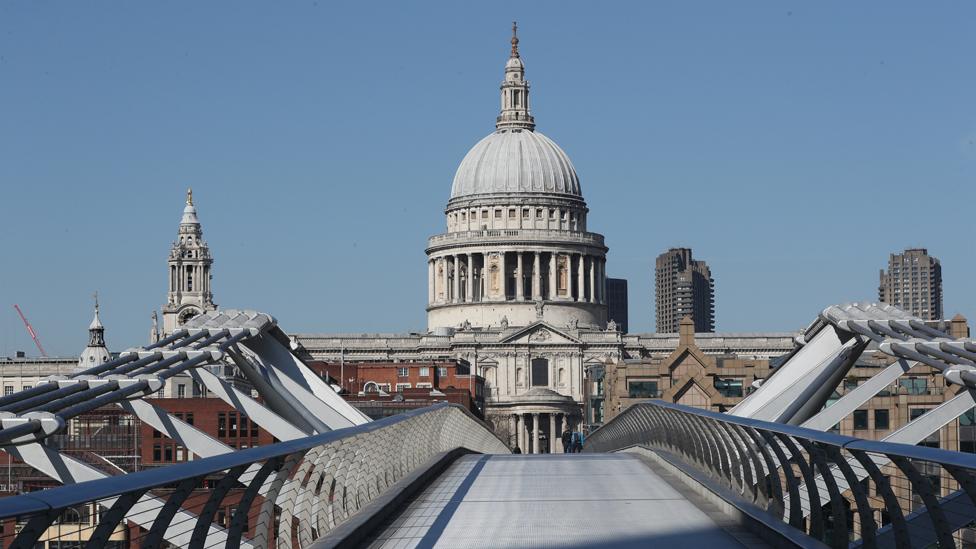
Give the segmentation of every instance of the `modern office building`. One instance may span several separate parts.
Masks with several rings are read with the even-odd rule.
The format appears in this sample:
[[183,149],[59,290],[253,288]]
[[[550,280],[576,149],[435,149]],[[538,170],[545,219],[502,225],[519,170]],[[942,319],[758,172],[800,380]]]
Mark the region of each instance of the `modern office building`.
[[714,332],[714,284],[709,267],[704,261],[693,259],[691,248],[672,248],[657,257],[655,266],[656,330],[660,333],[678,333],[680,320],[689,315],[694,322],[695,332]]
[[889,257],[888,270],[880,270],[879,300],[897,307],[924,320],[938,320],[943,318],[943,295],[941,265],[938,259],[929,255],[926,248],[910,248],[901,253],[892,253]]
[[608,307],[608,319],[612,321],[616,324],[616,328],[622,333],[628,333],[629,329],[628,314],[628,287],[626,279],[614,278],[606,278],[606,291]]

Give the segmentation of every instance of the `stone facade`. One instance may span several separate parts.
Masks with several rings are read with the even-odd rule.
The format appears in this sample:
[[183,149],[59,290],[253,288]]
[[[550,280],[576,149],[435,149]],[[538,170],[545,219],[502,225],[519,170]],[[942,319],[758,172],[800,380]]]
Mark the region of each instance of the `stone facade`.
[[211,274],[212,260],[209,248],[203,238],[202,230],[193,201],[192,190],[188,190],[186,203],[179,227],[177,240],[172,245],[168,260],[168,283],[167,302],[163,307],[163,336],[168,335],[175,331],[185,322],[196,315],[216,309],[211,288]]

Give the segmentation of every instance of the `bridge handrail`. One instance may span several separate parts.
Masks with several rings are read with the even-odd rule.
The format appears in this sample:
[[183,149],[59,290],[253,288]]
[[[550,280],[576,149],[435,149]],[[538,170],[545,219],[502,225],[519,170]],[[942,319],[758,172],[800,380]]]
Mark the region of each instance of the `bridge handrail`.
[[[935,542],[944,547],[952,546],[961,529],[976,519],[976,455],[935,448],[862,439],[795,426],[730,415],[663,401],[654,400],[636,403],[593,432],[586,440],[586,452],[611,452],[639,446],[662,452],[685,470],[704,474],[748,503],[756,505],[791,526],[835,547],[880,546],[913,547]],[[881,527],[876,519],[883,508],[890,523]],[[872,494],[864,481],[869,478],[876,488]],[[853,512],[854,520],[848,521],[844,504]],[[857,537],[852,521],[860,522]],[[937,474],[940,483],[930,480]],[[900,479],[892,484],[891,477]]]
[[[79,505],[116,498],[128,494],[140,494],[149,490],[236,471],[238,477],[230,479],[233,484],[241,483],[255,494],[263,481],[260,475],[241,474],[249,467],[255,468],[260,464],[279,463],[279,467],[269,467],[270,477],[283,471],[293,480],[298,480],[298,473],[288,471],[289,464],[285,458],[293,458],[290,467],[295,471],[301,469],[313,472],[319,469],[326,449],[331,448],[334,454],[353,448],[357,451],[338,457],[342,464],[332,463],[331,476],[336,480],[339,476],[338,466],[355,469],[367,462],[375,467],[377,463],[399,459],[415,469],[437,454],[461,448],[481,453],[508,453],[506,445],[479,420],[463,407],[456,404],[440,403],[428,407],[410,411],[365,424],[327,432],[303,438],[261,446],[139,472],[54,488],[0,499],[0,519],[50,517],[45,526],[33,528],[39,536],[63,510]],[[363,483],[348,486],[355,494],[354,511],[343,510],[340,518],[347,517],[376,497],[384,489],[411,471],[395,466],[390,468],[392,478],[385,476],[388,471],[368,470],[350,479],[355,482],[362,481],[358,476],[385,475],[367,479],[371,482],[362,500]],[[452,430],[439,438],[441,444],[430,448],[412,448],[410,435],[418,435],[420,429],[427,433],[452,423]],[[368,456],[372,444],[378,448],[396,438],[383,435],[391,431],[402,431],[398,447],[392,456]],[[299,527],[307,537],[312,527],[302,523]],[[284,506],[294,505],[296,497],[284,500]],[[319,537],[326,532],[320,529],[310,537]],[[290,521],[280,529],[291,529]],[[306,475],[303,484],[308,484],[310,476]]]

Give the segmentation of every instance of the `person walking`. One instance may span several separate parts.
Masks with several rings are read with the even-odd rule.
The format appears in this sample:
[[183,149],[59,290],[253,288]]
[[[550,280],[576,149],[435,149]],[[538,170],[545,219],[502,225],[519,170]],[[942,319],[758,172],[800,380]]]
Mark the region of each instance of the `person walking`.
[[579,453],[582,451],[584,439],[584,435],[581,431],[577,431],[572,433],[571,444],[571,453]]
[[561,440],[563,445],[563,453],[571,453],[572,447],[572,443],[573,433],[569,431],[568,427],[564,429],[564,430],[561,436]]

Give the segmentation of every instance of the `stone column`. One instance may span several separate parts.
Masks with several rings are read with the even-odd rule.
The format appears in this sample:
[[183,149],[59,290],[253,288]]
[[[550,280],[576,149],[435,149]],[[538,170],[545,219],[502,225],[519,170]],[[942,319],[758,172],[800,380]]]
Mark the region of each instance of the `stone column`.
[[433,260],[432,259],[428,261],[428,303],[433,304],[436,298],[435,293],[435,269]]
[[516,301],[524,301],[523,278],[523,261],[522,252],[516,252],[517,261],[516,266],[516,277],[515,275],[516,283]]
[[528,453],[528,429],[527,414],[520,414],[520,420],[521,426],[519,431],[520,441],[520,447],[523,453]]
[[585,282],[584,255],[580,253],[578,263],[577,284],[578,290],[577,301],[581,302],[585,301]]
[[465,302],[473,302],[474,290],[473,292],[474,287],[473,283],[474,277],[474,261],[472,253],[467,253],[467,273]]
[[540,418],[540,414],[536,412],[532,414],[533,422],[533,434],[532,447],[533,453],[541,453],[539,450],[539,445],[540,431],[539,426]]
[[452,293],[453,291],[452,301],[456,303],[460,302],[460,266],[459,255],[452,255],[453,269],[453,286]]
[[561,437],[562,432],[566,429],[565,420],[565,414],[559,413],[561,414],[557,414],[557,430],[560,436],[559,442],[557,444],[557,453],[563,453],[563,449]]
[[556,284],[556,260],[557,254],[554,252],[550,254],[549,281],[549,299],[554,301],[558,294]]
[[557,445],[556,442],[559,437],[556,430],[556,414],[552,413],[549,413],[550,435],[549,433],[550,441],[550,453],[555,454]]
[[500,254],[500,259],[499,263],[500,269],[500,278],[501,300],[507,300],[507,289],[506,282],[507,278],[506,271],[506,255],[503,250]]
[[511,445],[518,446],[518,416],[512,413],[509,417],[509,429],[510,435],[509,440]]
[[541,289],[541,273],[540,252],[534,252],[532,286],[532,300],[537,301],[542,300]]
[[443,292],[443,303],[449,303],[449,266],[448,261],[446,255],[445,257],[440,258],[443,268],[442,284]]
[[589,280],[589,287],[590,289],[589,302],[596,303],[595,284],[595,257],[590,257]]

